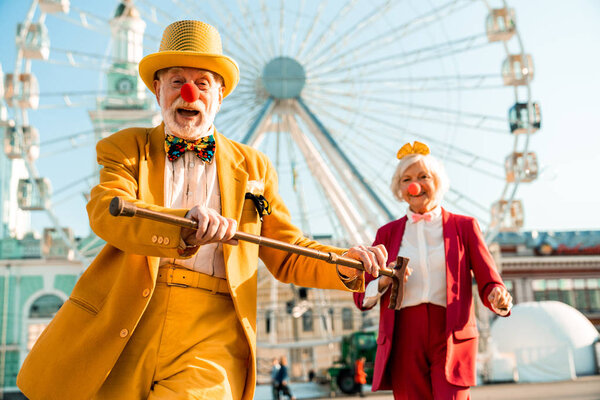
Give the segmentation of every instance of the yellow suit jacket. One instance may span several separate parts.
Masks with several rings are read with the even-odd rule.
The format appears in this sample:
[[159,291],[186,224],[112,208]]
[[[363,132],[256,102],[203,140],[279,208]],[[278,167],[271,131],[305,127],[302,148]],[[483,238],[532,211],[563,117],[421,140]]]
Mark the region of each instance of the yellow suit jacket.
[[[188,210],[164,208],[164,129],[161,125],[152,129],[136,128],[126,129],[98,142],[97,149],[98,162],[104,167],[100,173],[100,183],[91,191],[91,199],[87,207],[91,227],[107,244],[80,278],[71,295],[42,334],[26,359],[18,375],[17,385],[30,400],[89,399],[102,385],[135,329],[151,298],[147,293],[154,290],[160,257],[181,258],[177,251],[181,228],[144,219],[116,218],[108,213],[109,202],[115,196],[120,196],[138,206],[183,217]],[[301,231],[291,223],[289,213],[278,193],[277,176],[268,158],[253,148],[232,141],[216,132],[216,162],[221,193],[222,215],[237,220],[239,230],[325,251],[333,251],[339,254],[343,250],[321,245],[302,236]],[[237,246],[223,245],[228,284],[239,320],[244,329],[252,356],[243,399],[252,400],[256,378],[256,320],[257,264],[259,255],[273,275],[282,282],[292,282],[302,286],[348,290],[364,290],[363,277],[345,285],[339,277],[334,266],[324,262],[240,241]],[[248,180],[264,181],[264,196],[272,204],[272,214],[264,217],[262,224],[251,200],[244,200]],[[165,239],[159,244],[152,236]]]

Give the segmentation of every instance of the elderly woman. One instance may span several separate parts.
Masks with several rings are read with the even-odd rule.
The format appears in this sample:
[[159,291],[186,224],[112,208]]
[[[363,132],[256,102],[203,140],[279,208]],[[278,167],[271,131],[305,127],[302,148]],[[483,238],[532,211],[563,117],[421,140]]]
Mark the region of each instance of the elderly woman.
[[399,310],[388,309],[391,279],[387,277],[367,278],[368,285],[365,293],[354,293],[355,304],[362,310],[371,309],[381,297],[378,343],[372,390],[393,389],[394,399],[469,399],[469,387],[476,384],[477,331],[472,292],[472,273],[476,279],[480,297],[484,304],[498,315],[507,316],[512,306],[512,299],[496,269],[476,221],[470,217],[450,213],[439,206],[449,184],[442,165],[430,155],[428,146],[415,141],[413,145],[407,143],[398,152],[399,164],[392,179],[391,190],[398,200],[408,203],[407,215],[378,229],[374,244],[384,244],[389,254],[388,263],[399,255],[410,259],[405,277],[403,301]]

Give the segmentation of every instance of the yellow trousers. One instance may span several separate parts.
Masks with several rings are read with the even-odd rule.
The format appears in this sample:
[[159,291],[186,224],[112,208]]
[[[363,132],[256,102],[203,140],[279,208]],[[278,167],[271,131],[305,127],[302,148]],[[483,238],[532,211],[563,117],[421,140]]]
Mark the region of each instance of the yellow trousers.
[[101,400],[182,399],[239,400],[243,394],[250,357],[249,347],[238,319],[230,296],[199,288],[168,286],[164,283],[158,283],[147,309],[120,357],[95,398]]

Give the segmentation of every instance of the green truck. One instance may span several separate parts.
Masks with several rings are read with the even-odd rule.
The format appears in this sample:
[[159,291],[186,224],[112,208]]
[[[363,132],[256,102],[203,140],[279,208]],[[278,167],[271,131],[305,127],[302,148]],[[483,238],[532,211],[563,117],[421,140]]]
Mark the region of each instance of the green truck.
[[364,369],[367,375],[367,383],[371,384],[373,375],[373,371],[377,345],[376,340],[377,332],[373,331],[358,331],[343,337],[341,343],[341,359],[335,362],[333,366],[328,369],[333,393],[337,389],[347,394],[356,394],[357,388],[354,382],[354,369],[355,361],[363,356],[366,358],[365,367]]

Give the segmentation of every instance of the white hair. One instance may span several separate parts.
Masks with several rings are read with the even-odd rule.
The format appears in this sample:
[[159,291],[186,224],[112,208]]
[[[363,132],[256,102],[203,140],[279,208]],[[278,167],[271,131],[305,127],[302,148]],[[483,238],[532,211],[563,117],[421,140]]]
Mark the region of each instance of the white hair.
[[444,196],[449,188],[449,179],[444,168],[443,164],[434,157],[430,155],[412,154],[404,157],[400,160],[391,181],[390,187],[394,196],[400,201],[405,201],[403,200],[400,188],[402,176],[408,168],[417,162],[422,161],[427,169],[431,174],[433,178],[435,190],[434,197],[434,202],[435,206],[439,205],[442,201]]

